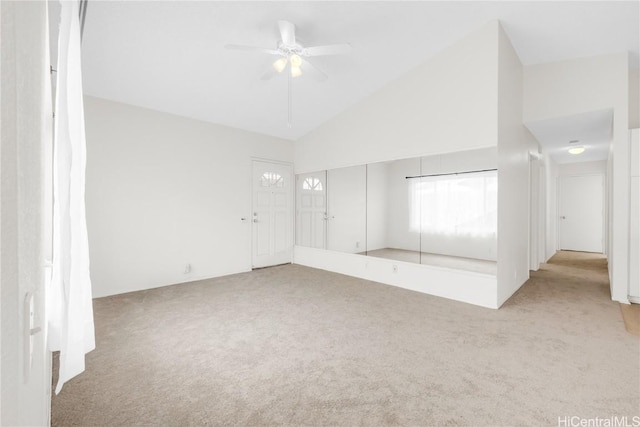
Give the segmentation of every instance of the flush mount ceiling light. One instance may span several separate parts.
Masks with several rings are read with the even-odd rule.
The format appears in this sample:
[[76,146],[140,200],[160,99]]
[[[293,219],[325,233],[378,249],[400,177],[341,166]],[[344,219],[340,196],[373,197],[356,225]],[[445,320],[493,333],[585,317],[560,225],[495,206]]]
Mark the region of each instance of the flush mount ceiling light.
[[292,86],[291,82],[292,78],[300,77],[305,72],[318,81],[323,81],[327,79],[327,75],[323,72],[314,66],[304,58],[311,57],[349,53],[352,47],[346,43],[309,47],[305,47],[296,41],[294,24],[286,21],[278,21],[278,26],[280,31],[281,39],[278,43],[276,49],[272,49],[252,46],[236,45],[226,45],[226,49],[253,51],[280,56],[272,65],[268,71],[262,76],[262,80],[269,80],[275,75],[279,74],[286,70],[288,65],[289,71],[287,74],[288,79],[288,126],[291,127],[292,121]]
[[568,149],[568,152],[573,155],[577,155],[582,153],[585,151],[585,147],[581,146],[577,147],[573,147]]

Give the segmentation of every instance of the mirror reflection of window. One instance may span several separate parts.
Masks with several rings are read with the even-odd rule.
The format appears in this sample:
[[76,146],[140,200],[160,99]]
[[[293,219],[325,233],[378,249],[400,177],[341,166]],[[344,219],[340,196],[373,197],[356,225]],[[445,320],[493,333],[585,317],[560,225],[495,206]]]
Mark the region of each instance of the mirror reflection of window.
[[459,175],[450,175],[409,179],[408,184],[410,195],[411,211],[410,225],[412,230],[433,235],[471,237],[485,237],[494,236],[497,231],[497,171],[492,171]]

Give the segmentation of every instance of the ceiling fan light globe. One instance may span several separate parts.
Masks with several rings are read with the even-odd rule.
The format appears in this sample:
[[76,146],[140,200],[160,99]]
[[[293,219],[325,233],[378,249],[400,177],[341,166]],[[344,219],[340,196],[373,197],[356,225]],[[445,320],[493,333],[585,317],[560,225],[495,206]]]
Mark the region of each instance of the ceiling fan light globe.
[[296,54],[292,54],[289,59],[292,67],[294,67],[298,68],[301,66],[302,62],[302,60],[300,56]]
[[274,62],[273,64],[273,68],[279,73],[281,73],[285,68],[287,64],[287,59],[286,57],[282,57]]
[[295,78],[296,77],[300,77],[298,76],[302,75],[302,70],[300,66],[293,66],[293,63],[291,66],[291,76]]

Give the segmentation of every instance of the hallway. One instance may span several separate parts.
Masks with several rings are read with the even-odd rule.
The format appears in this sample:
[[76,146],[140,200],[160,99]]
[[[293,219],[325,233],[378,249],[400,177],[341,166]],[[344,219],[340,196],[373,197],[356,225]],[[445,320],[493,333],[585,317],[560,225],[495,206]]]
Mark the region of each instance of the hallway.
[[[525,284],[503,307],[507,307],[513,304],[535,304],[542,303],[549,306],[554,312],[561,311],[556,304],[562,305],[567,304],[571,305],[594,304],[598,307],[614,307],[618,305],[611,300],[606,256],[598,253],[577,252],[571,251],[558,251],[547,263],[543,263],[538,271],[530,271],[531,277]],[[594,315],[604,312],[596,309]],[[521,299],[526,297],[526,301]]]

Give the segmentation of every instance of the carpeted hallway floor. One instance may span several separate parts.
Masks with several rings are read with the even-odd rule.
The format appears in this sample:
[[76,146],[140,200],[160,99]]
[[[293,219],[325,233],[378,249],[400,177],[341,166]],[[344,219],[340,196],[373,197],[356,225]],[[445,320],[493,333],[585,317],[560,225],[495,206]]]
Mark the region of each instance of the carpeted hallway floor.
[[618,305],[610,300],[605,259],[598,255],[562,252],[545,265],[499,310],[486,309],[306,267],[287,265],[232,276],[94,300],[97,349],[87,356],[87,371],[67,384],[52,401],[52,426],[147,425],[179,426],[196,425],[321,425],[344,426],[369,425],[558,425],[558,417],[579,416],[584,418],[640,415],[640,339],[626,332]]

